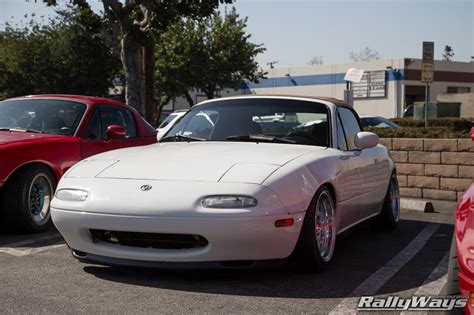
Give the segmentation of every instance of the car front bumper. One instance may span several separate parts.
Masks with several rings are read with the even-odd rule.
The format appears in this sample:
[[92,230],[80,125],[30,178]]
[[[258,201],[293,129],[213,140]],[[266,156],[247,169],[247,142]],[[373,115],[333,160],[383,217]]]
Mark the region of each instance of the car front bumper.
[[472,279],[464,273],[461,270],[458,274],[459,283],[460,295],[464,296],[469,298],[467,304],[465,308],[465,313],[468,314],[474,314],[474,305],[470,299],[471,294],[474,290],[474,279]]
[[[71,248],[89,255],[89,260],[109,264],[106,260],[116,260],[128,265],[127,260],[138,262],[209,262],[251,260],[265,260],[282,259],[290,256],[297,242],[304,217],[304,212],[289,215],[285,214],[264,216],[216,217],[202,217],[142,216],[106,214],[80,211],[65,210],[52,208],[51,213],[55,225]],[[203,236],[209,242],[206,246],[188,249],[162,249],[127,246],[105,242],[94,242],[90,230],[93,229],[130,232],[148,233],[191,234]],[[294,224],[288,227],[275,228],[275,220],[293,218]]]

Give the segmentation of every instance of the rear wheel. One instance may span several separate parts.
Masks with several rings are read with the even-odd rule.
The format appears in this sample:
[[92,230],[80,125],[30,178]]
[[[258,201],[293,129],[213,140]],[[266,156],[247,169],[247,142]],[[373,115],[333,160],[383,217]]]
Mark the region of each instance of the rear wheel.
[[47,167],[40,165],[32,165],[24,168],[14,175],[7,184],[3,192],[2,205],[5,223],[8,228],[17,232],[39,233],[50,227],[50,203],[53,197],[56,184],[52,173]]
[[400,194],[398,181],[395,173],[392,173],[389,186],[385,198],[383,206],[381,212],[379,216],[381,221],[384,226],[390,229],[396,228],[400,218]]
[[326,186],[322,186],[318,191],[312,201],[309,208],[306,213],[299,239],[292,257],[293,264],[298,270],[309,271],[319,271],[324,270],[332,259],[335,247],[336,235],[335,212],[334,201],[330,191]]

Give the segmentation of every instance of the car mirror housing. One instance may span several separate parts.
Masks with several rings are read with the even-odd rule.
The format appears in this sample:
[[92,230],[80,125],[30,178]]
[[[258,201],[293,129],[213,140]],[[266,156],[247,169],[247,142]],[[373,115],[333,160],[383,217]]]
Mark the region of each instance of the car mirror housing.
[[375,147],[378,143],[379,145],[379,140],[378,136],[374,133],[370,132],[358,132],[355,137],[355,144],[357,148],[357,149],[362,150],[369,148]]
[[124,127],[117,125],[111,125],[107,127],[107,131],[106,132],[108,139],[122,139],[126,137],[126,131]]

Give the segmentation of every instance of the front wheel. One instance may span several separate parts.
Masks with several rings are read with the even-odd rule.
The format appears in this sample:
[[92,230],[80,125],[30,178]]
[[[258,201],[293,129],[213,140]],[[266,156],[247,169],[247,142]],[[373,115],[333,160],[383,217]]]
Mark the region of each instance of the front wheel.
[[311,271],[322,271],[327,267],[333,256],[336,238],[336,224],[334,200],[330,191],[326,186],[322,186],[317,192],[310,205],[309,209],[307,210],[298,242],[294,251],[292,259],[298,270]]
[[459,284],[458,274],[460,270],[459,267],[457,254],[456,249],[456,236],[454,233],[452,240],[450,250],[449,262],[448,267],[448,274],[446,288],[446,295],[460,295],[460,291]]
[[53,197],[56,184],[52,173],[47,167],[40,165],[32,165],[24,168],[14,175],[7,184],[3,193],[2,206],[7,226],[16,232],[36,233],[44,231],[50,226],[50,203]]

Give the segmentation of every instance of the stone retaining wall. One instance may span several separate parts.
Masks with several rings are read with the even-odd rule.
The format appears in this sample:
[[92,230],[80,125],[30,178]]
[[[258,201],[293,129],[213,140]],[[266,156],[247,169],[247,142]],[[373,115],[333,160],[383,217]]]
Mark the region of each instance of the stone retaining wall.
[[474,178],[474,142],[470,139],[433,139],[383,138],[379,141],[390,149],[391,155],[396,164],[401,196],[405,197],[456,201],[469,186]]

